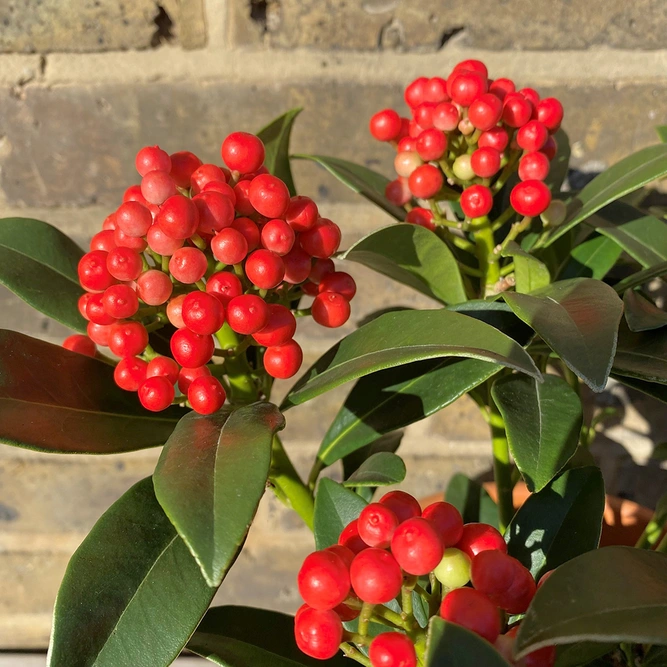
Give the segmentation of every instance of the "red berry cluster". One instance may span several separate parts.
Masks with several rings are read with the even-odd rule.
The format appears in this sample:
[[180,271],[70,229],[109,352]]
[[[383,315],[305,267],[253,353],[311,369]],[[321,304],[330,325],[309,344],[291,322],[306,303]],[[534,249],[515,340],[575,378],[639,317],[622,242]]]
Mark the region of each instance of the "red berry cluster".
[[[400,491],[387,493],[379,502],[370,504],[342,531],[337,545],[311,554],[306,558],[298,575],[299,591],[305,603],[295,616],[295,637],[300,650],[313,658],[328,659],[334,656],[343,642],[365,644],[366,637],[345,632],[342,623],[357,618],[372,606],[370,613],[391,624],[393,617],[383,605],[400,598],[407,586],[410,593],[421,576],[431,580],[421,591],[430,607],[446,620],[466,627],[496,646],[510,661],[516,626],[502,635],[505,614],[520,614],[526,611],[536,591],[536,584],[531,574],[519,561],[508,555],[505,540],[495,527],[481,523],[465,524],[458,510],[447,502],[436,502],[422,510],[416,498]],[[394,631],[368,638],[368,653],[372,667],[416,667],[419,648],[424,631],[404,613]],[[525,667],[551,667],[556,659],[553,646],[532,654],[516,664]]]
[[[263,371],[273,378],[288,379],[300,369],[303,351],[293,339],[296,328],[294,310],[302,294],[315,297],[310,310],[302,311],[324,327],[339,327],[347,321],[357,286],[350,275],[336,270],[331,257],[339,247],[342,232],[333,221],[320,216],[314,200],[304,196],[290,196],[287,185],[264,168],[265,148],[261,140],[250,133],[234,132],[225,139],[220,150],[226,167],[205,163],[187,150],[170,155],[157,146],[142,147],[135,159],[142,184],[128,187],[119,208],[107,217],[78,266],[79,281],[85,292],[79,300],[79,310],[88,323],[87,336],[73,335],[62,344],[67,348],[94,357],[97,345],[106,346],[121,359],[114,372],[116,383],[125,390],[138,392],[140,403],[149,410],[161,411],[174,402],[176,387],[196,412],[208,414],[220,408],[227,397],[215,365],[210,363],[215,350],[214,336],[225,330],[237,344],[230,352],[243,351],[253,344],[258,350],[253,374]],[[149,332],[169,324],[176,328],[170,339],[171,357],[157,356],[149,345]]]
[[[559,129],[563,116],[563,107],[556,98],[541,99],[533,88],[517,90],[514,82],[508,78],[489,79],[487,67],[479,60],[466,60],[457,64],[446,79],[419,77],[407,86],[404,97],[413,118],[400,117],[392,108],[380,111],[370,119],[370,132],[377,140],[391,143],[398,149],[394,164],[398,177],[386,187],[386,198],[398,206],[409,204],[411,200],[452,199],[452,189],[460,195],[459,202],[465,216],[470,219],[484,217],[491,211],[494,193],[518,167],[519,183],[513,187],[510,197],[511,207],[521,216],[532,217],[542,214],[550,204],[552,194],[544,182],[557,149],[553,134]],[[419,206],[411,208],[406,221],[435,229],[433,210]]]

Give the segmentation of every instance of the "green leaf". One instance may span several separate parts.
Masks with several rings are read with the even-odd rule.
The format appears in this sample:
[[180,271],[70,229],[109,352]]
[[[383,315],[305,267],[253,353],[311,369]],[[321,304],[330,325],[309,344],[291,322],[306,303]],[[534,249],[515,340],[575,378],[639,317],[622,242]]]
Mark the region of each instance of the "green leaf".
[[360,496],[328,478],[322,478],[319,482],[315,499],[314,520],[314,534],[317,549],[322,549],[337,544],[341,532],[350,522],[357,518],[367,504]]
[[596,549],[600,538],[605,501],[604,483],[599,469],[594,466],[566,470],[541,491],[530,496],[516,514],[507,529],[506,538],[509,553],[523,563],[537,579],[546,572],[585,552]]
[[58,346],[12,331],[0,330],[0,443],[48,452],[110,454],[163,445],[184,413],[181,408],[171,408],[158,414],[142,409],[135,394],[122,391],[113,380],[113,367],[99,360],[75,353]]
[[502,301],[471,300],[465,303],[448,306],[448,310],[464,314],[486,323],[510,337],[523,346],[529,342],[534,336],[533,330],[515,315],[509,305]]
[[625,290],[634,288],[643,285],[655,278],[661,277],[667,274],[667,262],[663,262],[652,267],[638,272],[620,281],[614,285],[614,290],[621,295]]
[[320,165],[340,181],[354,191],[381,208],[397,220],[402,221],[406,218],[406,210],[391,203],[385,197],[385,189],[390,181],[382,175],[366,167],[334,157],[298,154],[291,156],[295,159],[303,159],[312,161]]
[[613,369],[614,373],[646,381],[667,384],[667,332],[662,329],[637,333],[630,332],[626,325],[620,326],[618,345]]
[[38,311],[79,332],[86,332],[86,322],[78,311],[78,300],[83,291],[78,281],[77,265],[84,253],[70,238],[48,223],[28,218],[0,218],[0,283],[12,291]]
[[660,553],[620,546],[611,546],[586,553],[564,564],[540,587],[520,627],[516,644],[518,658],[543,646],[583,641],[667,644],[667,555]]
[[421,226],[412,224],[394,224],[369,234],[340,255],[340,259],[345,259],[359,263],[446,304],[465,302],[467,298],[455,257],[444,242],[433,232]]
[[613,239],[600,235],[595,236],[575,246],[572,250],[568,261],[558,277],[562,279],[567,279],[579,277],[587,277],[602,280],[616,263],[622,253],[622,249]]
[[455,473],[451,478],[445,492],[445,500],[456,507],[461,514],[465,523],[478,522],[486,523],[498,528],[498,509],[496,504],[481,484],[460,473]]
[[626,386],[641,392],[665,403],[667,403],[667,384],[662,384],[649,382],[630,377],[626,377],[622,375],[618,375],[612,372],[611,377]]
[[595,228],[599,233],[612,239],[632,257],[644,267],[647,268],[667,261],[667,223],[651,215],[646,214],[634,207],[619,200],[607,206],[588,219],[586,224]]
[[270,173],[278,177],[287,185],[291,195],[297,195],[290,166],[289,153],[290,138],[293,125],[296,118],[303,109],[295,108],[278,117],[256,134],[264,143],[266,152],[264,164]]
[[343,482],[343,485],[347,487],[372,487],[393,485],[401,482],[405,479],[406,469],[404,462],[399,456],[390,452],[379,452],[368,458],[348,479]]
[[667,325],[667,313],[657,307],[650,301],[634,290],[626,290],[623,297],[625,312],[625,319],[630,330],[634,332],[639,332],[661,328]]
[[225,409],[208,416],[191,412],[182,419],[165,445],[154,473],[155,490],[158,500],[197,561],[207,582],[212,586],[219,585],[241,547],[265,489],[269,471],[273,435],[284,426],[284,419],[276,407],[269,403],[255,403],[235,410]]
[[665,667],[667,664],[667,646],[652,646],[648,651],[642,662],[642,667]]
[[394,453],[398,450],[404,435],[404,431],[398,430],[379,437],[371,443],[362,447],[347,455],[342,459],[343,469],[343,478],[347,479],[371,456],[377,453],[384,452]]
[[323,664],[332,667],[345,667],[350,662],[341,654],[328,661],[324,662],[310,658],[300,651],[294,638],[294,617],[279,612],[240,606],[213,607],[207,612],[187,646],[189,650],[222,667],[295,667],[299,666],[316,667]]
[[382,435],[416,422],[442,409],[499,371],[499,365],[473,359],[437,359],[416,362],[374,373],[358,380],[328,430],[320,446],[318,457],[328,465],[375,440]]
[[611,643],[581,642],[577,642],[572,644],[558,646],[555,667],[580,667],[591,664],[591,662],[607,654],[615,648],[616,644]]
[[546,286],[552,281],[547,266],[538,259],[524,250],[516,242],[511,241],[501,255],[505,257],[510,256],[514,258],[514,272],[516,284],[516,291],[522,293],[529,293]]
[[595,178],[583,188],[570,204],[569,213],[563,225],[557,228],[545,245],[551,245],[556,239],[606,205],[667,174],[667,144],[657,144],[643,149],[625,158],[614,165]]
[[511,453],[530,491],[534,492],[543,489],[575,453],[583,420],[583,412],[579,395],[562,379],[554,375],[544,375],[541,383],[527,376],[514,374],[496,380],[492,388],[492,394],[504,420]]
[[303,403],[346,382],[376,371],[421,360],[448,357],[468,357],[496,363],[539,377],[539,373],[532,360],[522,347],[512,339],[485,323],[458,313],[442,310],[404,311],[385,314],[357,330],[338,343],[316,362],[292,388],[283,402],[283,408]]
[[545,180],[545,182],[549,187],[553,194],[558,194],[567,175],[571,153],[569,138],[562,128],[556,132],[554,136],[557,146],[557,154],[551,162],[549,172]]
[[426,667],[509,667],[509,665],[495,648],[488,642],[469,630],[459,625],[447,622],[436,616],[430,620],[425,663]]
[[661,142],[666,143],[667,143],[667,125],[661,125],[663,126],[658,126],[656,127],[656,131]]
[[53,629],[47,662],[49,667],[117,667],[124,665],[166,667],[175,660],[202,618],[217,590],[207,585],[194,559],[163,512],[154,495],[152,479],[148,478],[139,482],[120,498],[99,520],[72,557],[66,571],[56,600]]
[[623,309],[622,302],[612,288],[602,282],[585,278],[578,278],[557,282],[530,295],[507,292],[503,296],[517,316],[529,324],[578,376],[597,393],[604,389],[611,367],[616,347],[617,332]]

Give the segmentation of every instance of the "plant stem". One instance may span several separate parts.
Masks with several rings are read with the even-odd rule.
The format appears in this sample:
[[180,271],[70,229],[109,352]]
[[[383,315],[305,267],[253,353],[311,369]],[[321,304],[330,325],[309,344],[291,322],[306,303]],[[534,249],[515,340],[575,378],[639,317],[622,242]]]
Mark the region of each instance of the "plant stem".
[[494,252],[495,242],[493,233],[489,219],[486,216],[477,220],[472,224],[479,267],[483,277],[480,286],[480,298],[484,298],[488,294],[493,292],[493,288],[500,278],[500,271],[496,256]]
[[490,421],[494,462],[494,476],[497,488],[500,530],[503,534],[514,514],[513,495],[512,472],[510,461],[509,447],[503,420],[489,393]]
[[[230,402],[235,403],[246,404],[258,400],[258,390],[250,376],[251,370],[245,355],[237,357],[230,357],[226,358],[224,364],[231,391]],[[231,350],[236,348],[239,344],[239,338],[226,322],[221,329],[215,334],[218,341],[223,350]]]
[[321,472],[327,465],[317,456],[311,468],[309,475],[307,484],[311,492],[314,491],[318,478]]
[[347,642],[342,642],[339,647],[346,657],[350,658],[367,667],[372,667],[370,660],[365,656],[357,649]]
[[371,617],[373,616],[374,605],[369,603],[364,603],[362,607],[361,612],[359,617],[358,628],[358,632],[360,635],[365,637],[368,633],[368,629]]
[[665,536],[655,549],[656,552],[663,553],[667,553],[667,535],[665,535]]

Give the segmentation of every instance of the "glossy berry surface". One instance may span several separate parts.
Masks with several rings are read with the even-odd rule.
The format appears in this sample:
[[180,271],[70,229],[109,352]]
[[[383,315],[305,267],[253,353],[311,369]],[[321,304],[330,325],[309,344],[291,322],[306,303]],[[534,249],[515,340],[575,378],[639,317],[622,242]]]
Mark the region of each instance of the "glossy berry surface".
[[507,553],[507,546],[502,536],[498,530],[492,526],[482,523],[468,523],[463,526],[462,536],[455,546],[472,558],[481,551],[488,550],[496,550]]
[[386,548],[390,546],[394,533],[399,525],[399,520],[395,513],[387,506],[379,503],[372,503],[363,509],[359,516],[357,524],[359,534],[365,543],[372,547]]
[[426,575],[435,569],[440,562],[444,551],[443,545],[436,531],[426,519],[417,517],[409,519],[403,522],[396,528],[391,541],[391,550],[402,570],[412,575]]
[[315,659],[326,660],[335,656],[343,637],[343,627],[339,616],[331,610],[321,611],[304,606],[299,611],[295,618],[295,637],[298,648],[307,655]]
[[421,516],[421,508],[418,501],[408,493],[398,490],[385,494],[379,502],[392,510],[397,517],[400,523],[409,519]]
[[447,621],[460,625],[479,635],[491,643],[496,641],[501,629],[499,609],[482,593],[472,588],[458,588],[446,594],[441,604],[440,613],[441,617]]
[[369,656],[372,667],[416,667],[417,663],[417,659],[413,641],[407,636],[397,632],[387,632],[377,635],[373,640],[369,648]]
[[329,549],[312,553],[304,561],[297,578],[299,592],[304,601],[311,607],[321,610],[332,609],[342,603],[347,597],[350,591],[350,578],[348,565],[334,552]]
[[432,504],[426,507],[422,513],[423,518],[427,519],[434,527],[445,547],[449,547],[456,544],[460,541],[463,534],[463,520],[457,508],[447,502],[441,501]]
[[219,380],[214,377],[205,375],[192,380],[189,384],[187,391],[188,400],[191,406],[197,413],[206,415],[211,414],[219,410],[223,405],[226,399],[226,393]]
[[350,578],[353,590],[360,599],[371,604],[385,604],[397,596],[401,589],[403,579],[400,567],[393,556],[387,551],[377,548],[368,548],[357,554],[350,569]]
[[450,590],[464,586],[470,581],[471,573],[471,560],[467,554],[455,548],[451,547],[444,550],[442,558],[439,564],[433,570],[435,576],[445,589]]

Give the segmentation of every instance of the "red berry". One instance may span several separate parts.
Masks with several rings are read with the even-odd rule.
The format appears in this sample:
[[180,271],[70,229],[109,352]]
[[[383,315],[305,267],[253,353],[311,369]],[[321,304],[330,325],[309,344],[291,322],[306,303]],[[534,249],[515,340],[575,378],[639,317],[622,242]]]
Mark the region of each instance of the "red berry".
[[281,256],[285,255],[292,249],[295,239],[295,233],[291,226],[281,219],[269,220],[262,228],[261,233],[261,242],[263,247]]
[[78,263],[78,275],[81,286],[88,291],[102,291],[116,282],[108,270],[106,263],[108,253],[100,250],[96,250],[85,254]]
[[517,562],[514,580],[510,588],[497,598],[496,603],[511,614],[518,614],[526,612],[536,592],[536,584],[530,572],[524,566]]
[[296,319],[290,310],[285,306],[278,304],[272,304],[268,306],[269,312],[268,322],[261,330],[253,334],[254,340],[265,347],[283,345],[292,339],[296,330]]
[[208,181],[202,189],[202,193],[214,191],[223,195],[230,200],[234,206],[236,202],[236,195],[233,188],[227,183],[223,181]]
[[427,199],[434,197],[442,187],[444,182],[442,173],[438,167],[430,164],[424,164],[413,171],[409,178],[409,188],[411,192],[416,198]]
[[522,181],[531,180],[537,180],[541,181],[545,179],[549,172],[550,168],[550,162],[547,156],[542,151],[536,151],[524,155],[520,160],[518,170],[519,177]]
[[139,174],[143,176],[149,172],[155,170],[169,172],[172,167],[170,156],[163,150],[156,146],[148,146],[143,148],[137,153],[135,161],[135,166]]
[[426,102],[439,103],[444,102],[449,100],[449,97],[446,91],[446,80],[440,77],[431,77],[424,86],[424,98]]
[[387,548],[391,543],[392,537],[400,522],[395,513],[387,506],[380,503],[372,503],[364,508],[360,514],[357,523],[359,534],[365,543],[372,547]]
[[287,209],[290,199],[290,195],[286,185],[278,178],[269,174],[262,174],[255,177],[251,182],[248,194],[250,202],[256,211],[268,218],[279,218],[283,216]]
[[368,548],[368,546],[359,535],[358,528],[358,522],[356,518],[344,528],[339,537],[338,544],[347,548],[355,554],[356,554]]
[[266,372],[272,377],[279,379],[287,379],[292,377],[297,373],[301,366],[303,359],[303,353],[301,348],[296,341],[291,340],[282,345],[268,347],[265,352],[263,360]]
[[453,104],[449,102],[441,102],[434,110],[432,116],[432,121],[435,128],[444,132],[449,132],[457,128],[460,118],[460,113],[458,108]]
[[236,229],[232,228],[225,228],[215,235],[211,241],[211,250],[215,259],[227,265],[233,265],[242,262],[246,257],[248,253],[248,244],[244,235]]
[[260,238],[260,232],[257,224],[248,218],[242,217],[235,219],[232,225],[232,228],[240,232],[246,239],[248,246],[248,252],[251,252],[259,246]]
[[472,185],[464,190],[461,195],[460,201],[460,205],[463,212],[468,218],[478,218],[486,215],[491,211],[493,204],[493,195],[491,191],[488,187],[481,185]]
[[436,531],[427,520],[418,517],[409,519],[400,524],[394,533],[391,542],[391,549],[392,553],[403,570],[409,574],[421,576],[429,573],[437,567],[441,560],[444,552],[444,547]]
[[518,91],[524,98],[531,102],[534,108],[538,103],[540,98],[538,93],[534,89],[526,87]]
[[123,281],[133,281],[137,279],[142,270],[143,263],[139,253],[129,248],[123,247],[119,247],[110,251],[106,259],[106,265],[109,272],[115,279]]
[[121,205],[116,212],[115,218],[117,227],[121,229],[127,236],[136,237],[140,237],[145,236],[153,223],[153,219],[150,210],[141,204],[135,201],[129,201]]
[[226,399],[226,393],[220,382],[217,378],[210,376],[202,376],[191,381],[187,390],[188,401],[196,413],[209,415],[221,409]]
[[509,137],[506,130],[500,127],[495,127],[482,133],[478,140],[478,145],[481,149],[486,147],[493,148],[500,152],[504,151],[509,142]]
[[96,346],[93,340],[85,335],[79,334],[75,334],[65,338],[62,344],[62,347],[68,350],[84,355],[84,356],[95,357],[96,353]]
[[506,95],[504,101],[502,117],[503,122],[509,126],[515,128],[521,127],[529,121],[532,115],[533,109],[531,102],[527,100],[519,93],[511,93]]
[[254,215],[256,212],[249,198],[249,194],[251,182],[252,181],[247,180],[241,181],[234,186],[234,191],[236,199],[235,207],[237,212],[244,216]]
[[139,399],[143,407],[151,411],[157,412],[165,409],[171,405],[175,395],[175,391],[173,386],[167,378],[163,376],[154,376],[146,379],[141,385],[138,390]]
[[199,378],[212,376],[208,366],[203,365],[203,366],[192,368],[181,368],[178,377],[178,389],[182,394],[187,395],[189,388],[193,381]]
[[350,578],[348,568],[343,560],[335,552],[328,550],[313,552],[306,557],[298,574],[297,581],[300,595],[310,607],[320,610],[332,609],[343,602],[348,597],[350,590]]
[[261,289],[272,289],[281,283],[284,277],[285,270],[284,263],[281,257],[275,253],[264,249],[259,249],[250,254],[247,259],[245,265],[245,269],[247,277],[253,284]]
[[254,295],[244,295],[246,294],[232,298],[227,307],[227,320],[232,330],[238,333],[246,335],[250,335],[262,330],[268,324],[270,313],[267,303],[261,297]]
[[304,605],[295,618],[295,637],[298,648],[307,655],[315,659],[326,660],[332,658],[337,654],[343,638],[343,629],[340,617],[332,610],[320,611],[310,608]]
[[208,269],[208,265],[206,257],[202,251],[196,248],[190,247],[184,247],[175,251],[171,257],[169,263],[169,271],[176,280],[186,284],[192,284],[202,279]]
[[464,525],[461,539],[456,543],[455,547],[468,555],[471,559],[478,553],[485,550],[498,550],[507,553],[507,548],[506,543],[498,530],[492,526],[481,523],[470,523]]
[[348,300],[342,295],[332,292],[324,292],[317,295],[310,310],[314,321],[323,326],[331,328],[336,328],[342,326],[349,318],[351,310]]
[[448,91],[453,101],[462,106],[470,106],[475,100],[486,92],[487,88],[487,84],[486,77],[476,72],[470,71],[454,71],[448,81]]
[[433,128],[433,116],[437,105],[429,102],[424,102],[413,110],[413,118],[415,123],[419,129],[418,131],[414,130],[413,131],[417,136],[425,130]]
[[384,604],[395,598],[401,590],[403,579],[401,569],[394,557],[387,551],[377,548],[368,548],[357,554],[350,569],[350,578],[353,590],[362,601],[372,604]]
[[80,296],[77,303],[78,307],[80,313],[84,319],[89,320],[89,318],[86,312],[86,308],[88,301],[95,295],[91,293],[86,292]]
[[543,147],[549,137],[547,129],[543,124],[536,120],[531,120],[520,128],[517,133],[516,139],[519,146],[526,151],[538,151]]
[[516,89],[513,81],[506,78],[499,78],[489,83],[489,93],[492,93],[502,101],[509,93],[513,93]]
[[162,356],[158,356],[150,360],[146,369],[146,377],[162,376],[167,377],[173,386],[177,382],[179,375],[179,366],[174,360],[169,357]]
[[499,611],[483,593],[470,588],[458,588],[447,593],[444,598],[440,610],[440,615],[445,620],[462,626],[479,635],[491,643],[495,642],[500,632],[501,627]]
[[167,275],[161,271],[154,269],[141,273],[136,282],[138,295],[147,305],[154,306],[161,305],[169,300],[173,290],[173,284]]
[[285,213],[285,220],[295,232],[303,232],[313,227],[316,223],[319,215],[317,206],[313,200],[305,196],[295,196],[290,199],[291,200]]
[[187,295],[182,304],[182,310],[181,315],[186,327],[195,333],[203,335],[211,335],[218,331],[224,323],[224,308],[220,301],[213,295],[206,292],[196,291]]
[[148,344],[148,334],[145,327],[140,322],[119,322],[111,326],[108,346],[113,353],[120,357],[126,357],[135,356],[143,352]]
[[102,228],[104,230],[108,230],[112,231],[116,228],[115,217],[115,212],[106,217],[103,223]]
[[101,250],[105,252],[109,252],[116,248],[114,230],[104,230],[99,232],[92,237],[89,248],[91,250]]
[[197,230],[199,222],[199,216],[198,209],[194,201],[182,195],[177,194],[168,198],[161,207],[156,219],[156,223],[165,234],[174,239],[185,239],[191,237]]
[[147,241],[142,237],[132,237],[126,234],[118,227],[114,231],[114,240],[117,247],[126,247],[141,252],[147,248]]
[[502,115],[503,105],[501,101],[497,96],[490,93],[486,93],[474,100],[470,106],[468,112],[468,116],[474,127],[483,131],[487,131],[493,128],[499,121]]
[[425,161],[435,161],[440,159],[444,154],[447,148],[447,136],[440,130],[433,128],[422,131],[417,140],[417,151],[421,159]]
[[400,523],[409,519],[421,516],[421,508],[418,501],[414,497],[407,493],[402,491],[396,490],[386,494],[381,498],[379,502],[391,509],[398,518]]
[[182,328],[173,333],[170,342],[170,347],[173,357],[178,364],[187,368],[197,368],[204,365],[209,362],[213,354],[215,347],[213,340],[210,335],[201,335],[193,332],[186,328]]
[[500,170],[501,155],[495,148],[483,147],[476,150],[472,153],[470,164],[476,176],[483,178],[491,178]]
[[308,279],[311,271],[311,256],[300,247],[295,245],[290,252],[282,257],[285,269],[284,281],[290,284],[299,284]]
[[167,305],[166,312],[168,319],[173,326],[177,328],[185,328],[185,323],[182,317],[182,304],[188,294],[181,294],[171,299]]
[[521,215],[531,217],[537,216],[544,212],[548,207],[551,201],[551,193],[548,187],[542,181],[534,180],[528,180],[519,183],[513,188],[510,194],[510,203],[514,210]]
[[332,611],[339,617],[342,622],[348,622],[354,620],[359,617],[361,609],[354,609],[344,604],[341,604],[334,608]]
[[425,100],[427,87],[429,80],[425,77],[420,77],[416,79],[406,87],[404,97],[407,104],[413,108],[419,105]]
[[416,138],[406,136],[398,142],[397,148],[397,152],[416,152]]
[[191,182],[191,177],[193,173],[202,163],[198,157],[189,151],[181,151],[170,155],[171,163],[170,175],[178,187],[189,189]]
[[414,207],[406,216],[406,222],[418,225],[426,228],[434,232],[436,228],[432,211],[421,207]]
[[406,635],[396,632],[385,632],[375,637],[371,643],[369,649],[369,656],[372,667],[416,667],[417,661],[414,645],[411,639]]
[[335,266],[334,261],[328,258],[326,259],[317,259],[313,264],[309,276],[310,281],[319,285],[325,275],[335,272]]
[[104,346],[108,346],[110,336],[110,332],[112,325],[101,325],[90,322],[87,325],[87,334],[97,345]]
[[220,181],[225,182],[228,180],[225,175],[224,171],[218,166],[213,164],[201,164],[191,175],[190,182],[193,196],[202,191],[206,184],[213,181]]
[[148,363],[141,359],[136,357],[127,357],[120,360],[114,370],[114,379],[117,385],[122,389],[128,391],[137,391],[146,378]]
[[412,196],[409,185],[408,179],[404,177],[401,177],[389,182],[385,188],[385,196],[388,201],[397,206],[403,206],[411,200]]
[[484,79],[488,79],[488,70],[486,66],[482,61],[474,59],[467,59],[460,62],[453,68],[453,72],[462,71],[470,71],[475,72],[481,75]]
[[422,516],[432,524],[446,548],[459,543],[463,534],[463,520],[457,508],[446,502],[442,501],[431,504],[423,510]]
[[545,144],[540,151],[547,157],[550,162],[555,158],[558,148],[556,141],[553,136],[550,136]]
[[136,291],[127,285],[113,285],[105,290],[102,301],[104,309],[107,314],[116,319],[123,319],[131,317],[136,313],[139,307],[139,303]]
[[159,205],[166,201],[168,198],[177,194],[176,186],[168,171],[156,170],[147,173],[143,176],[141,184],[141,193],[148,203]]
[[212,274],[206,281],[206,292],[215,296],[224,305],[228,304],[231,299],[243,294],[243,288],[240,279],[234,274],[227,271],[223,271]]
[[513,583],[519,562],[502,551],[491,549],[478,552],[471,561],[471,580],[474,588],[490,597],[496,596],[508,590]]
[[345,297],[348,301],[352,300],[356,293],[356,284],[353,278],[345,272],[333,272],[323,276],[319,286],[319,292],[335,292]]
[[149,248],[159,255],[170,256],[177,250],[183,246],[183,239],[174,239],[166,234],[164,232],[159,225],[155,224],[148,230],[147,237],[146,236]]
[[[150,206],[141,192],[141,185],[132,185],[126,189],[123,195],[122,202],[133,201],[137,201],[141,203],[146,206]],[[109,215],[105,221],[105,224],[109,218],[113,216],[116,217],[112,213],[110,217]]]
[[219,192],[209,190],[205,190],[192,199],[198,211],[199,222],[197,232],[205,234],[213,234],[223,229],[231,226],[234,220],[235,213],[233,200]]
[[98,293],[94,294],[91,294],[86,303],[86,317],[89,321],[99,325],[110,325],[116,322],[117,318],[107,312],[104,307],[103,294]]
[[373,115],[370,121],[370,133],[376,140],[385,142],[395,140],[401,132],[401,120],[397,112],[391,109],[386,109]]
[[312,228],[305,232],[301,233],[299,238],[300,244],[303,250],[313,257],[323,259],[328,258],[334,254],[338,249],[341,239],[341,232],[339,226],[327,218],[320,218]]
[[258,137],[252,134],[244,132],[233,132],[225,138],[222,144],[221,151],[221,155],[224,162],[230,169],[244,173],[254,172],[262,166],[265,156],[265,152],[264,145]]
[[538,103],[536,107],[537,115],[537,120],[544,124],[548,130],[552,133],[558,130],[562,121],[564,112],[562,104],[555,98],[545,98]]

